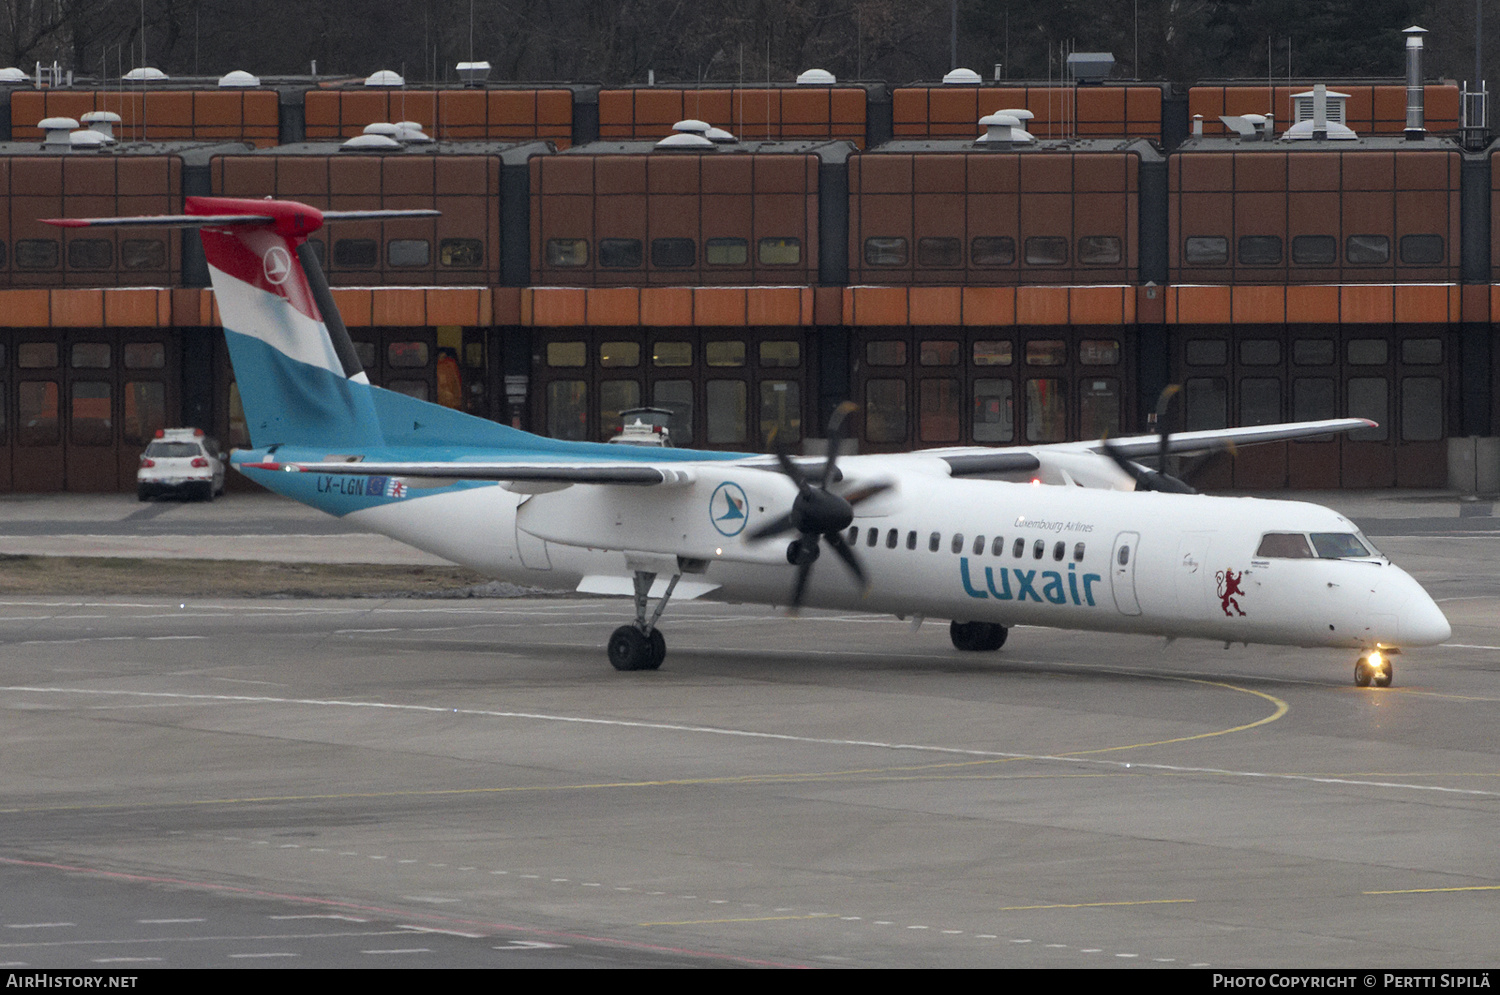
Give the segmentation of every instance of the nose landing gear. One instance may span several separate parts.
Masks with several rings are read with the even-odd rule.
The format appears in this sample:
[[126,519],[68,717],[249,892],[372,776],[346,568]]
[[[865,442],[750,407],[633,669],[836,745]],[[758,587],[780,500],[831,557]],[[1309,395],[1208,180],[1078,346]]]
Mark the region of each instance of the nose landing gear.
[[1354,677],[1356,686],[1368,687],[1372,684],[1377,687],[1389,687],[1393,680],[1393,665],[1388,656],[1376,650],[1359,658],[1356,663]]
[[955,620],[950,623],[950,638],[955,648],[964,651],[992,651],[1000,649],[1004,645],[1009,631],[1003,626],[991,623],[975,622],[960,622]]

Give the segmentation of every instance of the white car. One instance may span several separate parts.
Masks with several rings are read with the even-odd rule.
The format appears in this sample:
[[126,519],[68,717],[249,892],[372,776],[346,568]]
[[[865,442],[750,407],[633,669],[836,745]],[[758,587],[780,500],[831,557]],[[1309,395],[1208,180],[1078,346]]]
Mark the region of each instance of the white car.
[[201,429],[178,428],[159,430],[142,455],[137,476],[139,500],[146,501],[155,496],[172,494],[210,501],[224,490],[225,468],[216,440],[206,436]]

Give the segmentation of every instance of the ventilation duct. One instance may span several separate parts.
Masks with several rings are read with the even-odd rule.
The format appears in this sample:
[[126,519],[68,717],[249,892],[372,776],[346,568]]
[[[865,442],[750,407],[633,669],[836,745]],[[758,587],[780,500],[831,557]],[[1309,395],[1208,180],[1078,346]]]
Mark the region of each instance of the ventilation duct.
[[113,142],[97,131],[85,129],[70,133],[68,137],[68,144],[70,151],[82,151],[103,152]]
[[1324,84],[1318,84],[1311,90],[1293,95],[1293,106],[1295,122],[1282,136],[1282,140],[1357,140],[1357,134],[1345,125],[1345,104],[1348,94],[1328,90]]
[[83,114],[80,120],[83,126],[102,136],[107,144],[116,144],[116,138],[114,134],[114,126],[120,124],[122,120],[120,115],[114,112],[106,111],[94,111]]
[[1402,31],[1406,38],[1406,119],[1404,133],[1407,140],[1421,140],[1426,134],[1424,115],[1423,53],[1425,29],[1414,25]]
[[491,65],[486,61],[477,61],[473,62],[461,62],[456,65],[457,74],[465,87],[481,87],[487,80],[491,71]]
[[38,127],[44,134],[42,145],[46,148],[65,148],[69,146],[69,134],[80,126],[76,119],[61,116],[46,118],[39,122]]
[[1029,119],[1032,115],[1026,111],[1003,110],[979,119],[980,126],[986,128],[986,133],[976,139],[976,143],[999,144],[1027,144],[1037,141],[1022,125],[1022,115]]

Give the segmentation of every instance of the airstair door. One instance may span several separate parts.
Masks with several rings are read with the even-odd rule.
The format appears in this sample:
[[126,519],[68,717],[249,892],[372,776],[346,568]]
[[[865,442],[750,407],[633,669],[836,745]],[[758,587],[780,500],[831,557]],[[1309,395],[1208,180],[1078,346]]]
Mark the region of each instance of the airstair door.
[[1140,536],[1134,532],[1122,532],[1116,538],[1113,549],[1111,574],[1112,592],[1118,610],[1126,616],[1136,616],[1141,614],[1135,588],[1136,561]]

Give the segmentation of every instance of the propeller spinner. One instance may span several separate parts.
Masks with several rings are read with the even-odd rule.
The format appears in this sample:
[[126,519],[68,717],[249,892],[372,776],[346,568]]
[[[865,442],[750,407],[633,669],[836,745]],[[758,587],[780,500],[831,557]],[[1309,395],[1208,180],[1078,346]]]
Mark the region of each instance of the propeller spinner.
[[748,541],[757,542],[794,532],[798,534],[788,547],[787,558],[797,569],[790,603],[793,609],[801,605],[812,566],[821,553],[821,542],[826,542],[863,587],[867,585],[867,575],[858,557],[842,535],[854,519],[854,506],[889,489],[892,485],[884,482],[868,485],[841,495],[829,490],[841,445],[844,423],[856,406],[846,401],[835,410],[828,427],[828,452],[820,481],[812,482],[790,458],[779,440],[775,444],[776,456],[782,472],[794,482],[798,492],[788,512],[749,533]]

